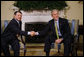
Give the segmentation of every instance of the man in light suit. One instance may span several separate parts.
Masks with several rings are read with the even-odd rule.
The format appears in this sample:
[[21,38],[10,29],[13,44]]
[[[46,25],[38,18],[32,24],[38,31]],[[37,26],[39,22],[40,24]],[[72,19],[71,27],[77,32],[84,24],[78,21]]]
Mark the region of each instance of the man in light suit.
[[5,56],[10,56],[9,47],[9,43],[11,45],[14,52],[14,56],[19,56],[20,47],[18,37],[17,39],[17,35],[25,35],[23,36],[29,35],[33,36],[32,32],[33,34],[33,31],[29,32],[26,32],[21,30],[21,26],[22,22],[21,21],[22,17],[22,13],[20,11],[16,11],[15,13],[14,11],[14,18],[10,21],[8,25],[5,29],[1,36],[1,47],[3,52]]
[[[47,56],[49,56],[50,50],[51,49],[51,43],[57,43],[58,45],[59,43],[64,43],[64,56],[69,56],[69,53],[70,53],[70,45],[71,45],[71,31],[70,30],[69,24],[67,19],[61,18],[59,17],[59,11],[55,9],[55,10],[52,10],[51,15],[53,19],[49,21],[47,27],[43,31],[34,32],[33,37],[34,35],[43,36],[43,35],[47,35],[48,37],[46,38],[46,40],[45,40],[45,47],[44,47],[44,50],[45,51]],[[49,35],[47,34],[48,31],[50,33]],[[57,28],[57,31],[56,31],[56,28]],[[56,27],[56,26],[58,26]]]

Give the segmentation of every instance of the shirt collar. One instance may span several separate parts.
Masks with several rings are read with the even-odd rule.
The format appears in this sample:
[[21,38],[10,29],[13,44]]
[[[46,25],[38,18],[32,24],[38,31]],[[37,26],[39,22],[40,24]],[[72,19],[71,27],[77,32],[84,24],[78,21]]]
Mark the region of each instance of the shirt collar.
[[19,23],[19,22],[16,18],[15,20]]
[[58,22],[59,22],[59,17],[57,21],[55,20],[53,21]]

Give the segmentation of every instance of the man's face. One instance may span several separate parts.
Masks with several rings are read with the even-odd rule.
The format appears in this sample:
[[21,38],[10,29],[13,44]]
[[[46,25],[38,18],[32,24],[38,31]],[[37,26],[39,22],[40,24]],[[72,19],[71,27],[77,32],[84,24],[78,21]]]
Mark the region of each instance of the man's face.
[[52,14],[53,19],[57,20],[59,17],[59,12],[57,11],[53,11]]
[[15,16],[14,14],[14,18],[18,20],[19,21],[21,21],[22,17],[22,14],[18,12],[17,12]]

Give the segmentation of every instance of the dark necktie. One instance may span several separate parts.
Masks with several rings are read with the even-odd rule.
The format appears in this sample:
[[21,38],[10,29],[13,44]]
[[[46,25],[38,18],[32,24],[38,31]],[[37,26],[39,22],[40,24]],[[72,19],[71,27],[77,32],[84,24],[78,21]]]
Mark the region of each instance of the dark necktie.
[[21,26],[22,22],[20,20],[19,23],[19,27],[21,31]]

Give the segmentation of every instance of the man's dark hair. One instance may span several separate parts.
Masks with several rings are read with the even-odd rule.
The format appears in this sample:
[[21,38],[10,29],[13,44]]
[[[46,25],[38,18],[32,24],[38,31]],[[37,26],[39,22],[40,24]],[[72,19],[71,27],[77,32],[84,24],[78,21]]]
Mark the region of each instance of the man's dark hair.
[[14,14],[15,16],[17,13],[21,13],[22,15],[22,12],[20,11],[15,11]]

